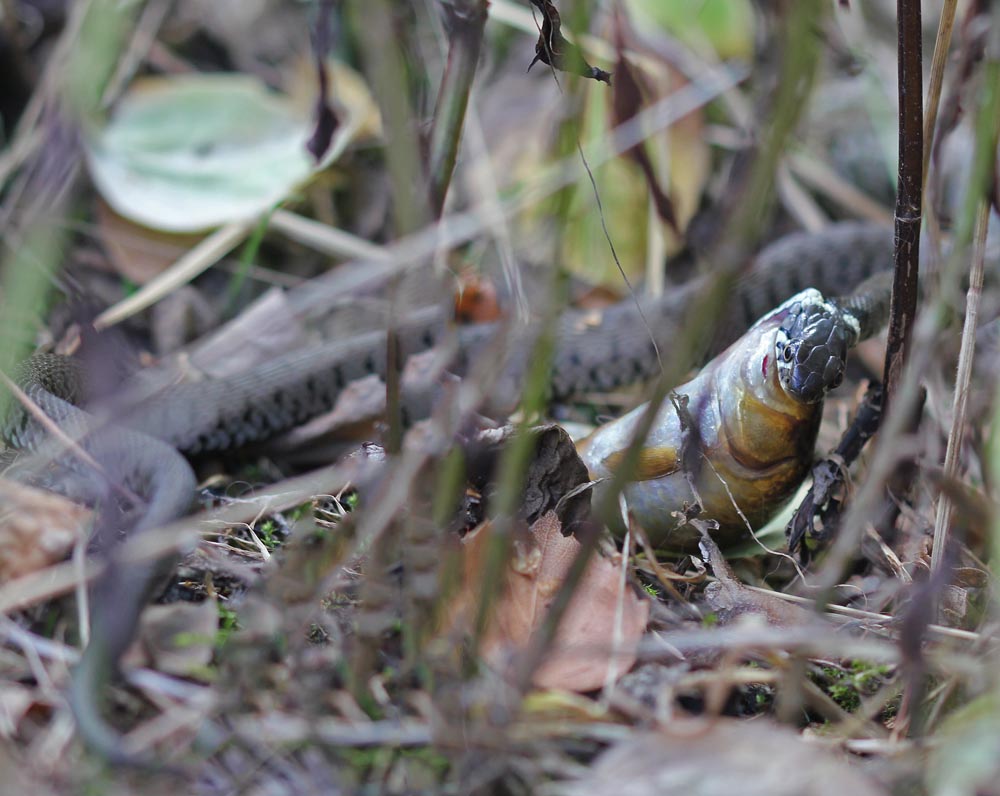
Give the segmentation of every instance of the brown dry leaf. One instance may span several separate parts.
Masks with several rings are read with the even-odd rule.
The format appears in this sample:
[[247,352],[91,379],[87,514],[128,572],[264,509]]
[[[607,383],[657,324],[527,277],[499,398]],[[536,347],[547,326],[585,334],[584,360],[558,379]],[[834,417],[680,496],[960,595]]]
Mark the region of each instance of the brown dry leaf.
[[840,796],[848,792],[852,796],[880,796],[888,792],[850,765],[846,757],[825,751],[804,741],[797,733],[765,720],[751,722],[719,721],[711,725],[698,721],[674,721],[667,732],[636,734],[602,754],[588,773],[567,790],[574,796],[588,796],[611,793],[617,796],[659,796],[682,793],[686,796]]
[[188,234],[174,234],[151,229],[132,222],[116,213],[103,201],[98,198],[96,202],[95,217],[101,241],[107,253],[110,266],[119,274],[137,285],[144,285],[169,267],[198,243],[205,236]]
[[[619,9],[613,18],[614,41],[617,55],[616,70],[618,75],[613,92],[611,121],[616,128],[630,121],[642,110],[644,93],[647,89],[640,71],[631,66],[624,54],[630,33],[626,31],[627,24],[623,10]],[[640,144],[630,148],[624,154],[635,162],[644,175],[653,205],[660,220],[675,233],[680,234],[672,200],[661,184],[653,164],[644,147]]]
[[[563,536],[572,534],[590,516],[590,494],[584,488],[589,482],[589,475],[566,429],[554,422],[532,428],[528,433],[532,438],[534,454],[524,473],[525,484],[518,514],[529,524],[535,523],[551,510],[556,512]],[[501,457],[506,447],[518,433],[512,425],[497,428],[483,429],[471,438],[465,448],[469,463],[467,469],[468,481],[484,494],[492,490],[491,484],[496,480]]]
[[578,75],[611,85],[613,75],[586,62],[582,49],[577,45],[565,39],[561,32],[561,21],[560,16],[552,0],[531,0],[532,4],[541,12],[542,22],[538,40],[535,47],[535,56],[526,70],[530,72],[532,67],[539,61],[555,69]]
[[0,480],[0,581],[5,581],[32,573],[59,561],[66,557],[80,536],[82,527],[90,512],[86,509],[60,496],[11,481]]
[[[612,666],[619,675],[627,672],[634,662],[638,641],[648,622],[649,606],[627,587],[620,598],[624,601],[619,642],[615,643],[616,610],[619,603],[620,568],[613,561],[598,556],[593,559],[577,588],[549,653],[533,678],[534,685],[541,688],[558,688],[574,691],[588,691],[603,686]],[[519,539],[507,572],[504,594],[498,604],[482,647],[482,655],[494,667],[503,668],[515,652],[524,648],[545,617],[548,609],[580,547],[576,538],[563,536],[561,526],[554,512],[548,512],[532,526],[527,539]],[[469,542],[466,583],[471,587],[481,582],[482,553],[490,530],[487,526],[480,529]],[[475,605],[474,590],[470,587],[465,605]]]

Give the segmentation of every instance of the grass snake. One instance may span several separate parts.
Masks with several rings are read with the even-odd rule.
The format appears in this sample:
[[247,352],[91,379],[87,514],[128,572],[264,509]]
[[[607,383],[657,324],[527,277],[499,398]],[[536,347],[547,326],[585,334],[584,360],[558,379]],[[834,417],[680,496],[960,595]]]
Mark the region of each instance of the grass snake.
[[[141,607],[156,573],[114,568],[113,542],[123,532],[148,531],[188,511],[196,480],[186,458],[235,448],[275,436],[331,408],[342,390],[355,379],[385,372],[386,334],[376,331],[351,340],[312,345],[237,375],[171,386],[137,403],[94,408],[101,421],[71,402],[79,399],[79,368],[59,356],[39,355],[27,361],[19,379],[27,394],[104,471],[99,475],[86,463],[66,453],[31,416],[17,411],[1,427],[8,446],[35,452],[14,473],[101,507],[96,525],[101,544],[111,551],[113,574],[95,589],[91,641],[74,676],[71,700],[82,736],[105,758],[126,762],[117,734],[101,717],[101,696],[134,632]],[[892,231],[864,223],[838,223],[818,233],[795,233],[763,249],[749,271],[739,279],[720,315],[719,334],[700,351],[688,352],[690,363],[735,340],[760,317],[809,286],[826,295],[841,295],[892,263]],[[662,353],[680,355],[671,349],[685,311],[703,284],[697,279],[660,297],[641,297],[642,317],[630,298],[599,312],[570,310],[561,317],[550,382],[552,398],[560,401],[654,377],[659,371],[651,330]],[[404,356],[438,345],[447,327],[441,313],[432,310],[402,324],[399,336]],[[499,325],[459,328],[457,366],[468,365],[496,334]],[[531,332],[510,330],[513,336],[504,376],[515,384],[529,357]],[[883,288],[858,297],[858,316],[874,327],[884,307]],[[133,506],[120,493],[138,495],[139,505]]]

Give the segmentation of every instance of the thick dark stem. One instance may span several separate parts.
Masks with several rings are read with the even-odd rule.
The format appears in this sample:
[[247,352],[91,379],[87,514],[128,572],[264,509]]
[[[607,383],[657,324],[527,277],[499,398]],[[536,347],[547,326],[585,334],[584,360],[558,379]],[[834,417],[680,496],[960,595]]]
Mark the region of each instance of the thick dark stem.
[[908,358],[913,325],[917,304],[920,230],[922,197],[923,139],[921,20],[919,0],[897,0],[898,30],[899,151],[898,188],[895,212],[895,265],[884,373],[885,392],[883,410],[889,413],[901,381],[903,366]]

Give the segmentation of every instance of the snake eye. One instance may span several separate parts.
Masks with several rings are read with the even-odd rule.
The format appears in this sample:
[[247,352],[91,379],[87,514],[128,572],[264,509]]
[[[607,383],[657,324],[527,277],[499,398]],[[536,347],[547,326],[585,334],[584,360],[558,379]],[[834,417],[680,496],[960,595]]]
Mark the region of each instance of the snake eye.
[[794,354],[793,350],[791,345],[785,345],[782,350],[781,355],[783,361],[787,363],[792,361]]

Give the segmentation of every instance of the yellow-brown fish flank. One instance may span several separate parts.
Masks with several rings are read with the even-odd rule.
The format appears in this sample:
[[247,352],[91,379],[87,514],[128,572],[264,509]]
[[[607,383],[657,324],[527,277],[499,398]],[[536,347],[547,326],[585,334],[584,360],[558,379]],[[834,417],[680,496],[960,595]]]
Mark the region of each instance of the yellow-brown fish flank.
[[[703,517],[717,521],[719,542],[729,543],[749,537],[751,530],[761,527],[793,494],[809,471],[822,412],[822,400],[815,401],[788,390],[779,377],[779,367],[772,367],[779,337],[784,344],[800,346],[805,337],[789,336],[783,325],[816,307],[829,315],[820,321],[836,331],[836,309],[814,290],[802,293],[755,325],[747,334],[676,391],[687,398],[683,419],[674,403],[666,402],[660,409],[624,493],[631,516],[645,529],[654,544],[678,548],[692,545],[699,536],[690,525],[678,527],[677,514],[700,499]],[[629,414],[598,429],[579,448],[594,479],[606,479],[619,467],[645,408],[641,406]],[[828,386],[821,382],[819,395]]]
[[[806,405],[795,402],[779,389],[770,391],[771,401],[764,401],[744,384],[730,411],[720,406],[719,415],[722,419],[729,455],[750,472],[761,472],[781,462],[811,456],[811,446],[802,446],[801,441],[813,438],[821,416],[821,404]],[[720,402],[733,399],[720,396]]]
[[[637,481],[644,481],[664,477],[677,471],[680,467],[676,448],[671,446],[645,447],[639,451],[638,460],[633,478]],[[625,456],[625,451],[615,451],[603,460],[604,465],[612,470],[617,469],[621,464]]]

